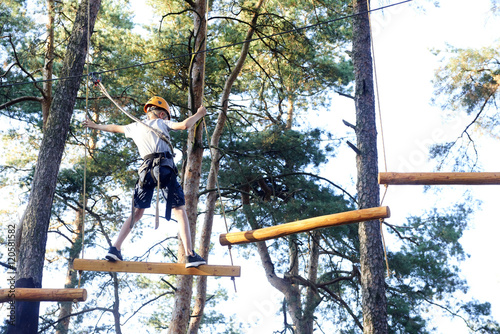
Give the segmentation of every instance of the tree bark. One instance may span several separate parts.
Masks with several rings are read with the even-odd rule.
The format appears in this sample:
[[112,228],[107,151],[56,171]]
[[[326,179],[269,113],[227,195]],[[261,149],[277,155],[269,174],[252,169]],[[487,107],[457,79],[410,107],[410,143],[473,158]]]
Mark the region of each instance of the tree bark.
[[294,102],[295,100],[293,95],[288,93],[287,117],[286,118],[286,128],[287,130],[291,130],[293,125],[294,113]]
[[[270,255],[265,241],[261,241],[255,243],[268,281],[271,285],[283,294],[286,301],[287,310],[291,316],[293,324],[299,329],[301,321],[303,320],[301,307],[302,305],[300,295],[299,285],[294,283],[293,278],[290,274],[286,274],[283,278],[278,277],[274,269],[274,265]],[[259,227],[253,214],[253,213],[248,196],[249,188],[246,189],[243,189],[242,196],[242,210],[245,215],[250,226],[255,229]]]
[[[46,249],[47,235],[50,220],[52,204],[60,164],[80,82],[80,79],[73,78],[59,81],[47,122],[39,153],[29,199],[22,223],[21,242],[19,250],[16,278],[16,287],[33,287],[40,288],[42,284],[44,258]],[[61,77],[74,77],[82,74],[88,47],[87,42],[87,25],[90,24],[89,30],[92,32],[100,4],[100,0],[88,0],[82,2],[78,10],[61,72]],[[39,308],[39,303],[20,302],[16,304],[16,319],[15,326],[9,326],[8,333],[20,333],[24,334],[37,333]],[[90,1],[89,11],[86,2]]]
[[[183,190],[185,194],[187,215],[189,220],[192,241],[195,242],[196,223],[198,214],[198,198],[203,152],[202,136],[203,126],[201,122],[189,130],[188,137],[188,149],[186,166],[184,176]],[[190,316],[190,307],[192,294],[193,276],[182,275],[177,277],[174,307],[168,333],[174,334],[181,333],[186,333],[188,327]],[[204,86],[204,74],[206,54],[204,51],[196,55],[192,63],[190,91],[188,103],[190,114],[194,114],[198,108],[203,104]],[[206,0],[199,0],[194,3],[194,31],[195,39],[194,52],[202,51],[206,50]],[[178,258],[182,263],[185,259],[185,253],[182,245],[179,245]]]
[[318,268],[320,248],[319,245],[321,232],[317,231],[312,231],[310,234],[310,244],[309,248],[310,250],[309,254],[308,275],[307,279],[311,284],[306,288],[303,316],[303,320],[300,324],[300,329],[297,333],[312,334],[314,331],[314,312],[321,300],[318,291],[312,286],[317,283],[318,275]]
[[[355,16],[353,23],[353,62],[355,74],[356,132],[357,140],[357,147],[360,152],[357,156],[357,189],[360,209],[379,206],[379,188],[377,179],[378,171],[377,136],[375,110],[375,100],[373,84],[373,72],[371,52],[371,41],[369,17],[367,13],[368,5],[367,0],[356,0],[354,4],[356,13],[365,13]],[[364,333],[387,333],[387,317],[383,252],[380,225],[378,220],[359,223],[359,229],[362,300],[363,321]]]
[[[220,164],[221,155],[218,149],[220,139],[227,120],[228,104],[229,98],[233,85],[240,74],[247,57],[250,44],[250,42],[244,43],[237,62],[225,83],[220,102],[222,109],[219,114],[216,126],[212,134],[210,144],[211,155],[212,159],[207,184],[207,189],[215,189],[217,186],[217,180]],[[208,259],[216,202],[218,197],[218,192],[211,192],[207,195],[206,206],[206,210],[203,227],[202,227],[199,251],[201,256]],[[194,334],[198,332],[204,310],[206,299],[207,277],[199,277],[197,285],[197,290],[195,303],[193,311],[193,317],[189,325],[188,333]],[[259,0],[245,39],[248,41],[252,39],[259,14],[260,9],[265,0]]]
[[119,306],[120,308],[120,293],[119,282],[117,273],[110,273],[112,277],[113,280],[114,296],[113,310],[112,311],[114,320],[115,334],[122,334],[121,329],[120,318],[120,316],[121,318]]

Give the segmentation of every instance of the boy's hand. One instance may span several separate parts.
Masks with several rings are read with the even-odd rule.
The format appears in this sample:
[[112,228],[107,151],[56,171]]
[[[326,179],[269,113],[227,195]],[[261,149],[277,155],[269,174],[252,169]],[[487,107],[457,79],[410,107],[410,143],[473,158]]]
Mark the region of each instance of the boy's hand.
[[197,111],[197,114],[199,114],[200,118],[205,116],[207,114],[207,110],[206,109],[203,105],[199,107]]
[[81,123],[85,126],[89,128],[96,128],[97,124],[93,122],[90,118],[86,117],[86,119]]

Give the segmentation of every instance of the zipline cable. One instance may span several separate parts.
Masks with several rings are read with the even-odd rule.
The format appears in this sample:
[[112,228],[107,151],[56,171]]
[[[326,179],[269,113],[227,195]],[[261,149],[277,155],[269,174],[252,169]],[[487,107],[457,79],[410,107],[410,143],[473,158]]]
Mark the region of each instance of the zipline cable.
[[[187,57],[201,53],[207,53],[239,45],[250,42],[276,37],[294,32],[298,32],[316,27],[322,25],[340,21],[352,18],[356,16],[382,10],[414,1],[412,0],[405,0],[400,2],[357,13],[317,23],[302,27],[295,28],[269,35],[264,35],[259,37],[209,49],[202,50],[195,52],[188,53],[180,55],[152,61],[103,71],[95,72],[97,74],[102,74],[120,71],[122,70],[150,65],[171,60]],[[59,81],[80,78],[91,74],[72,76],[27,82],[23,82],[7,83],[3,85],[0,85],[0,88],[10,87],[14,86],[47,82],[52,81]]]

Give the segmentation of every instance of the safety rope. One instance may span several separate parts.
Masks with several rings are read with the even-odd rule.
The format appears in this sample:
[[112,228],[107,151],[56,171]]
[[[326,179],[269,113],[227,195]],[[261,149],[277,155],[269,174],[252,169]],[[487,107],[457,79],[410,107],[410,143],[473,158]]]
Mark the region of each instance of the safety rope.
[[[387,172],[387,162],[384,135],[382,117],[380,98],[378,80],[376,68],[375,52],[371,19],[370,4],[370,0],[366,0],[367,7],[367,11],[370,33],[370,38],[372,54],[373,62],[373,68],[375,88],[375,92],[379,117],[380,128],[382,145],[383,158],[385,171]],[[383,244],[384,256],[386,265],[387,275],[389,277],[391,276],[390,271],[387,254],[387,250],[383,230],[383,225],[384,219],[382,218],[378,221],[380,221],[380,231]],[[382,205],[384,201],[388,189],[388,185],[385,185],[385,189],[381,200],[379,205]]]
[[152,131],[161,139],[166,142],[169,147],[171,151],[172,156],[175,156],[174,148],[169,138],[162,132],[158,130],[153,127],[146,124],[142,121],[134,116],[119,105],[109,94],[99,78],[94,77],[93,78],[94,83],[107,98],[122,112],[134,121],[139,123],[146,127]]

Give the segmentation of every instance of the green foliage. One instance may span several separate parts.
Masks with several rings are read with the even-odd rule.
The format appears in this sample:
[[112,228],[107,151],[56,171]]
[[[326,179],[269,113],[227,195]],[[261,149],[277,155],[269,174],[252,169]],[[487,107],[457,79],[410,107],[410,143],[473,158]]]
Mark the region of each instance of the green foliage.
[[487,106],[493,106],[498,95],[500,82],[500,67],[498,63],[498,47],[493,46],[479,49],[460,49],[452,48],[446,52],[452,55],[443,66],[436,70],[436,75],[434,83],[436,87],[436,95],[445,97],[444,104],[456,110],[464,109],[468,114],[480,111]]
[[461,277],[459,264],[467,257],[460,243],[460,239],[467,225],[472,209],[468,205],[458,204],[449,211],[439,212],[434,209],[422,216],[408,218],[408,222],[405,226],[394,229],[404,242],[398,252],[388,252],[388,258],[391,265],[392,275],[387,287],[388,311],[391,333],[431,333],[428,325],[433,315],[425,316],[434,307],[438,305],[452,314],[466,319],[470,322],[469,327],[477,329],[472,323],[485,323],[494,324],[489,317],[490,313],[488,305],[477,302],[461,302],[453,296],[459,291],[466,293],[468,288],[465,280]]
[[477,149],[474,142],[475,137],[486,134],[496,139],[499,138],[500,120],[497,106],[500,93],[500,66],[498,60],[499,56],[498,45],[493,46],[476,49],[462,49],[450,47],[445,52],[437,51],[435,55],[444,54],[441,67],[436,70],[434,79],[435,95],[433,102],[448,111],[450,118],[459,118],[469,115],[473,116],[469,124],[464,126],[463,134],[454,142],[436,146],[432,151],[432,157],[441,158],[444,164],[449,155],[455,160],[454,168],[458,170],[475,168],[478,162]]

